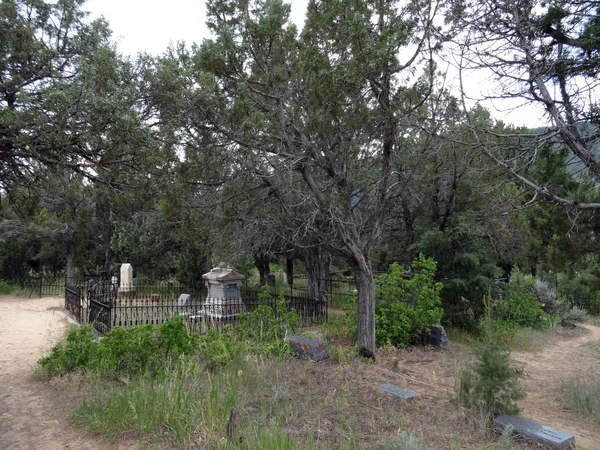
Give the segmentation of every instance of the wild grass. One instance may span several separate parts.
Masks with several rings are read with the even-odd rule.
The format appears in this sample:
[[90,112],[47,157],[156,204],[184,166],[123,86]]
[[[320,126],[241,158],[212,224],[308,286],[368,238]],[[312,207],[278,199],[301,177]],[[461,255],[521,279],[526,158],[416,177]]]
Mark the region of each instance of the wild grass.
[[562,396],[565,402],[575,408],[582,416],[590,418],[600,423],[600,377],[597,375],[590,378],[580,378],[564,381],[561,387]]
[[20,288],[18,285],[10,284],[5,281],[0,281],[0,295],[6,295],[15,294],[18,290],[19,292]]

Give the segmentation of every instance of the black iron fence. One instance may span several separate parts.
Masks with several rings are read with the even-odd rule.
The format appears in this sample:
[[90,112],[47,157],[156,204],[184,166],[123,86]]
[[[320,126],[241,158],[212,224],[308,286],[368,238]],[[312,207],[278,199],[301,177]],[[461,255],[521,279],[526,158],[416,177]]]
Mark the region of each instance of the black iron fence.
[[207,299],[207,293],[204,286],[188,286],[172,283],[158,283],[143,285],[122,286],[109,279],[96,279],[83,282],[76,285],[68,284],[65,288],[65,306],[80,322],[93,324],[94,328],[101,333],[105,333],[115,326],[130,327],[148,324],[157,326],[178,316],[183,317],[193,331],[203,333],[212,328],[222,329],[227,326],[239,323],[242,313],[250,314],[260,306],[265,305],[273,307],[283,301],[288,311],[294,310],[299,316],[303,327],[325,323],[327,319],[327,305],[325,301],[312,301],[307,295],[272,292],[267,294],[254,288],[242,288],[241,299]]

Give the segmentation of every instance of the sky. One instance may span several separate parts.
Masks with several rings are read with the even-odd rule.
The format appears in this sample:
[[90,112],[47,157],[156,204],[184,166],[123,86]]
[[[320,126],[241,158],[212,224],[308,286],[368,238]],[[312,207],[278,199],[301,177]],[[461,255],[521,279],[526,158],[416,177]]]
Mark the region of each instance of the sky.
[[[170,44],[184,41],[188,44],[201,43],[203,39],[210,37],[205,24],[206,20],[205,0],[172,0],[157,2],[145,0],[89,0],[83,7],[90,12],[90,18],[94,19],[102,16],[107,19],[113,32],[113,37],[122,53],[134,57],[139,51],[155,55],[162,54]],[[538,108],[507,101],[487,101],[481,103],[490,110],[495,118],[516,125],[535,127],[542,123],[542,114]],[[484,73],[472,75],[466,80],[469,97],[478,98],[493,90],[493,84]],[[304,22],[304,14],[308,0],[292,0],[291,20],[301,29]],[[447,83],[451,86],[459,86],[456,78],[457,72],[450,67]],[[446,71],[446,66],[440,65],[440,69]]]

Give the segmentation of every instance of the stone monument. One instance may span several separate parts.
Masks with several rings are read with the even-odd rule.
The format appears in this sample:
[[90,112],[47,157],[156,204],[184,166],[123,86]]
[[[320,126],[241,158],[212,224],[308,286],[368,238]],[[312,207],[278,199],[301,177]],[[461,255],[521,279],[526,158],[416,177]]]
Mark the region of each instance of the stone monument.
[[205,317],[215,319],[224,319],[233,318],[244,311],[241,295],[241,287],[244,276],[240,274],[233,268],[213,268],[211,271],[203,275],[204,280],[208,290],[207,298],[201,309],[200,313]]
[[133,272],[132,265],[128,263],[121,264],[120,273],[120,281],[119,292],[131,292],[135,291],[135,288],[133,280]]

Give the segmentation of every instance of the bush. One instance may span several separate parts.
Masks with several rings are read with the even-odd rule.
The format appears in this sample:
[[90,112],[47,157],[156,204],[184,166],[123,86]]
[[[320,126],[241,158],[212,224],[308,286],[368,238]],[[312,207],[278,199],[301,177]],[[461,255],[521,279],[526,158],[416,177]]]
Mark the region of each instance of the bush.
[[95,359],[97,347],[96,337],[91,326],[74,327],[69,330],[64,344],[55,345],[49,355],[39,360],[39,368],[42,375],[51,377],[61,375],[78,370],[83,370],[87,369],[91,361]]
[[494,319],[509,322],[521,326],[525,326],[535,328],[542,328],[548,325],[548,319],[547,315],[542,309],[536,298],[532,294],[520,292],[514,292],[505,300],[496,300],[493,304],[493,313]]
[[[391,264],[389,273],[380,275],[376,282],[376,303],[375,307],[376,339],[378,345],[388,344],[401,347],[420,343],[424,331],[428,331],[430,325],[439,324],[443,313],[441,306],[440,294],[442,287],[441,283],[435,283],[434,278],[437,263],[431,258],[426,258],[421,255],[413,261],[411,266],[413,273],[412,279],[405,279],[402,267],[398,263]],[[357,333],[358,318],[356,304],[356,296],[345,298],[343,306],[348,334],[354,337]]]
[[486,313],[484,319],[485,341],[481,344],[476,346],[474,350],[477,360],[474,364],[470,366],[462,373],[457,391],[456,400],[463,406],[483,412],[493,417],[506,414],[516,414],[521,410],[515,402],[525,397],[524,391],[517,385],[520,374],[512,370],[510,366],[510,352],[495,332],[494,322],[491,316],[492,301],[489,297],[486,303]]
[[21,288],[17,285],[9,284],[8,282],[4,281],[0,281],[0,294],[3,295],[12,294],[18,291]]
[[562,307],[562,302],[558,299],[556,289],[548,283],[544,281],[537,279],[533,287],[533,293],[537,298],[541,306],[545,312],[551,315],[554,315],[559,313]]
[[132,375],[148,372],[157,373],[161,371],[173,360],[184,354],[191,354],[195,352],[198,337],[188,332],[186,325],[180,317],[176,317],[154,329],[150,324],[131,328],[116,327],[106,334],[103,339],[98,341],[91,326],[82,326],[69,331],[65,343],[55,346],[47,357],[40,359],[39,364],[42,374],[49,376],[61,375],[77,370],[93,370],[108,375]]
[[219,332],[215,330],[211,330],[205,335],[200,337],[198,347],[201,354],[211,368],[226,366],[236,359],[239,355],[247,349],[245,342],[236,339],[235,335],[231,335]]
[[420,254],[413,262],[411,266],[414,275],[409,279],[404,278],[402,267],[396,263],[390,265],[390,272],[382,275],[377,279],[376,310],[376,337],[378,345],[389,343],[397,347],[402,347],[420,342],[422,333],[431,325],[439,324],[443,314],[440,296],[442,284],[434,281],[436,265],[432,258],[425,258]]

